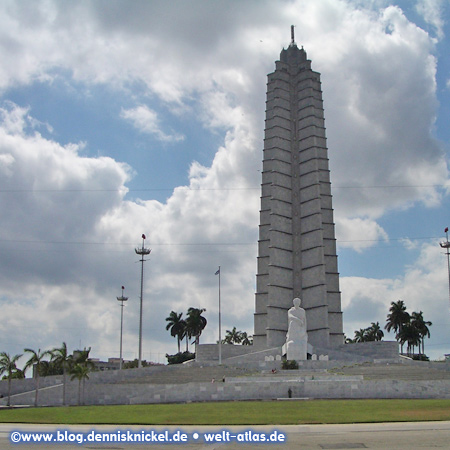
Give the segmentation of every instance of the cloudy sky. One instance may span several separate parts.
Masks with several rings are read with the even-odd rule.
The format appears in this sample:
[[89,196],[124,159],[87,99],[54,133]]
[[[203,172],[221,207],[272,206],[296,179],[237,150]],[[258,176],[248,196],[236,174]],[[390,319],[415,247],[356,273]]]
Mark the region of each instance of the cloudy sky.
[[447,263],[439,244],[450,221],[449,118],[450,112],[450,2],[446,0],[404,0],[180,1],[4,1],[0,3],[0,194],[2,217],[0,228],[0,299],[2,312],[0,350],[20,354],[24,347],[48,349],[66,342],[70,350],[91,346],[94,358],[119,357],[120,307],[116,299],[123,284],[129,300],[125,308],[124,358],[138,357],[140,265],[133,248],[140,246],[143,232],[152,251],[145,265],[143,358],[164,363],[166,353],[176,353],[176,342],[165,329],[165,319],[171,311],[185,312],[190,306],[206,308],[207,327],[200,341],[213,342],[217,339],[218,281],[215,271],[222,266],[223,328],[253,331],[253,320],[266,81],[282,48],[289,44],[291,23],[296,26],[296,43],[304,46],[314,70],[321,73],[333,191],[345,333],[352,337],[355,330],[377,321],[384,326],[390,302],[404,299],[409,311],[421,311],[433,324],[425,349],[434,359],[450,352],[450,317]]

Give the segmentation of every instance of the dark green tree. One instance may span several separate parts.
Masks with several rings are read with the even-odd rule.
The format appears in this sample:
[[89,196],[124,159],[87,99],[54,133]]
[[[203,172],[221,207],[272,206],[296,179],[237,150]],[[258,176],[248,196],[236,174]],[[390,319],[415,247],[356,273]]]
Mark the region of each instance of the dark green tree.
[[253,345],[253,337],[248,335],[247,332],[242,332],[241,335],[242,340],[241,343],[243,345]]
[[[17,369],[13,371],[11,378],[14,379],[25,379],[25,374],[23,370],[17,368]],[[8,379],[8,377],[9,376],[5,375],[1,378],[4,379]]]
[[35,370],[33,374],[36,383],[35,398],[34,407],[38,406],[38,400],[40,376],[41,367],[44,361],[47,356],[51,356],[51,351],[45,351],[41,352],[39,348],[37,352],[34,350],[29,348],[25,348],[23,352],[31,354],[31,356],[25,364],[24,368],[24,372],[31,367],[35,367]]
[[78,399],[78,405],[80,405],[81,399],[81,388],[83,393],[82,400],[84,405],[85,380],[90,378],[89,377],[88,373],[95,369],[95,365],[89,358],[91,347],[87,349],[79,350],[74,351],[70,359],[70,368],[71,380],[77,379],[79,380]]
[[[71,368],[71,380],[78,379],[79,384],[78,385],[78,405],[84,404],[85,379],[89,379],[89,368],[85,365],[77,363]],[[81,396],[81,392],[83,392],[82,398]]]
[[379,322],[373,323],[375,322],[372,322],[370,327],[369,327],[365,330],[366,332],[366,340],[369,341],[381,341],[384,336],[384,334],[380,327],[380,326]]
[[354,339],[347,337],[346,336],[344,333],[344,340],[345,344],[349,344],[357,342],[354,340],[356,339]]
[[195,341],[196,349],[199,342],[200,336],[207,324],[207,319],[201,314],[207,310],[203,308],[194,308],[192,307],[188,309],[186,323],[186,331],[189,337],[194,337]]
[[242,332],[238,331],[234,326],[232,330],[226,330],[226,334],[223,342],[227,344],[237,344],[241,343],[242,339]]
[[182,318],[183,313],[179,313],[172,311],[166,319],[167,323],[166,330],[170,330],[171,336],[176,337],[178,346],[178,353],[182,352],[180,348],[182,339],[185,337],[186,331],[186,322]]
[[11,379],[13,378],[13,374],[18,370],[16,366],[18,359],[22,356],[21,354],[15,355],[12,358],[7,352],[0,352],[0,375],[6,373],[8,381],[8,395],[7,406],[10,406],[11,390]]
[[[137,358],[132,361],[130,361],[124,362],[123,367],[123,369],[129,369],[138,368],[138,360]],[[155,364],[150,363],[145,360],[142,360],[141,362],[141,366],[144,367],[146,367]]]
[[410,322],[410,315],[406,310],[406,306],[402,300],[398,300],[397,302],[391,302],[391,306],[389,310],[389,314],[387,316],[387,320],[385,328],[389,333],[392,329],[396,334],[396,339],[400,342],[401,346],[401,351],[403,354],[403,344],[407,341],[402,341],[399,336],[400,333],[403,327]]
[[409,324],[404,324],[398,334],[398,338],[402,347],[407,342],[407,350],[408,356],[414,356],[414,347],[419,346],[421,339],[419,330],[411,323],[407,323]]
[[62,369],[63,379],[63,405],[67,404],[66,403],[66,388],[67,374],[70,370],[70,366],[73,359],[68,353],[67,346],[64,341],[61,346],[62,347],[57,347],[51,350],[51,362],[58,368]]
[[368,340],[367,337],[367,329],[362,329],[355,331],[355,335],[354,340],[355,343],[361,342],[365,342]]
[[418,312],[413,312],[411,316],[411,323],[417,330],[420,336],[421,343],[422,345],[422,349],[420,353],[420,345],[419,348],[419,353],[425,355],[424,348],[424,343],[425,337],[430,337],[430,332],[429,327],[432,326],[432,322],[424,320],[422,311]]

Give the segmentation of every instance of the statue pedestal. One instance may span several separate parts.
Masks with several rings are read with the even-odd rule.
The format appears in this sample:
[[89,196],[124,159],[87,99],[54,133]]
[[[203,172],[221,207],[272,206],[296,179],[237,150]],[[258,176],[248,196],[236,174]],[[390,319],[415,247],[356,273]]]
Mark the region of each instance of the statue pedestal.
[[314,348],[311,344],[307,343],[306,352],[305,358],[301,358],[293,357],[291,356],[296,356],[294,352],[295,352],[294,347],[290,348],[291,351],[288,354],[288,343],[284,343],[282,347],[281,352],[282,356],[286,356],[287,361],[288,360],[306,360],[307,358],[307,354],[313,355],[315,353],[315,349]]
[[306,339],[303,341],[290,341],[286,343],[286,350],[287,348],[286,354],[288,360],[294,360],[298,361],[307,359],[307,343]]

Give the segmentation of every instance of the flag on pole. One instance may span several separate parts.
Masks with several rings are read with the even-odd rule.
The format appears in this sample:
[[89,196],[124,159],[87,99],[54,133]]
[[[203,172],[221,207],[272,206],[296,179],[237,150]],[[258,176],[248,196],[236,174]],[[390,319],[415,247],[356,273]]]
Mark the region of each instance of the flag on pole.
[[447,226],[444,231],[446,233],[447,233],[449,229]]
[[220,274],[220,266],[219,269],[215,272],[215,276],[216,275]]

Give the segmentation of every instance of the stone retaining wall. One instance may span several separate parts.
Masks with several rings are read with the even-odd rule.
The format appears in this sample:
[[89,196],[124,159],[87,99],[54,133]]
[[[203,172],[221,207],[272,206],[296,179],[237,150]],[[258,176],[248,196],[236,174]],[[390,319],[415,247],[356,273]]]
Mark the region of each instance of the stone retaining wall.
[[[36,384],[36,380],[32,378],[28,378],[24,379],[11,379],[11,394],[22,393],[28,391],[34,391]],[[63,383],[63,375],[59,376],[40,377],[39,382],[41,388],[57,385]],[[4,397],[8,396],[8,380],[0,380],[0,395]],[[69,379],[70,377],[66,377]]]
[[[450,398],[450,380],[418,381],[384,380],[364,380],[359,377],[318,378],[314,379],[306,377],[298,379],[255,380],[216,382],[212,382],[160,385],[134,384],[103,384],[86,382],[85,391],[85,405],[127,404],[173,403],[211,401],[254,400],[268,400],[280,398],[287,398],[290,389],[292,397],[316,399],[421,398]],[[61,398],[62,387],[44,389],[39,393],[40,405],[56,406],[61,404]],[[10,402],[14,405],[34,404],[34,393],[30,392],[13,396]],[[67,386],[67,404],[77,404],[78,388],[78,383],[72,382]],[[3,404],[7,399],[2,399]]]

